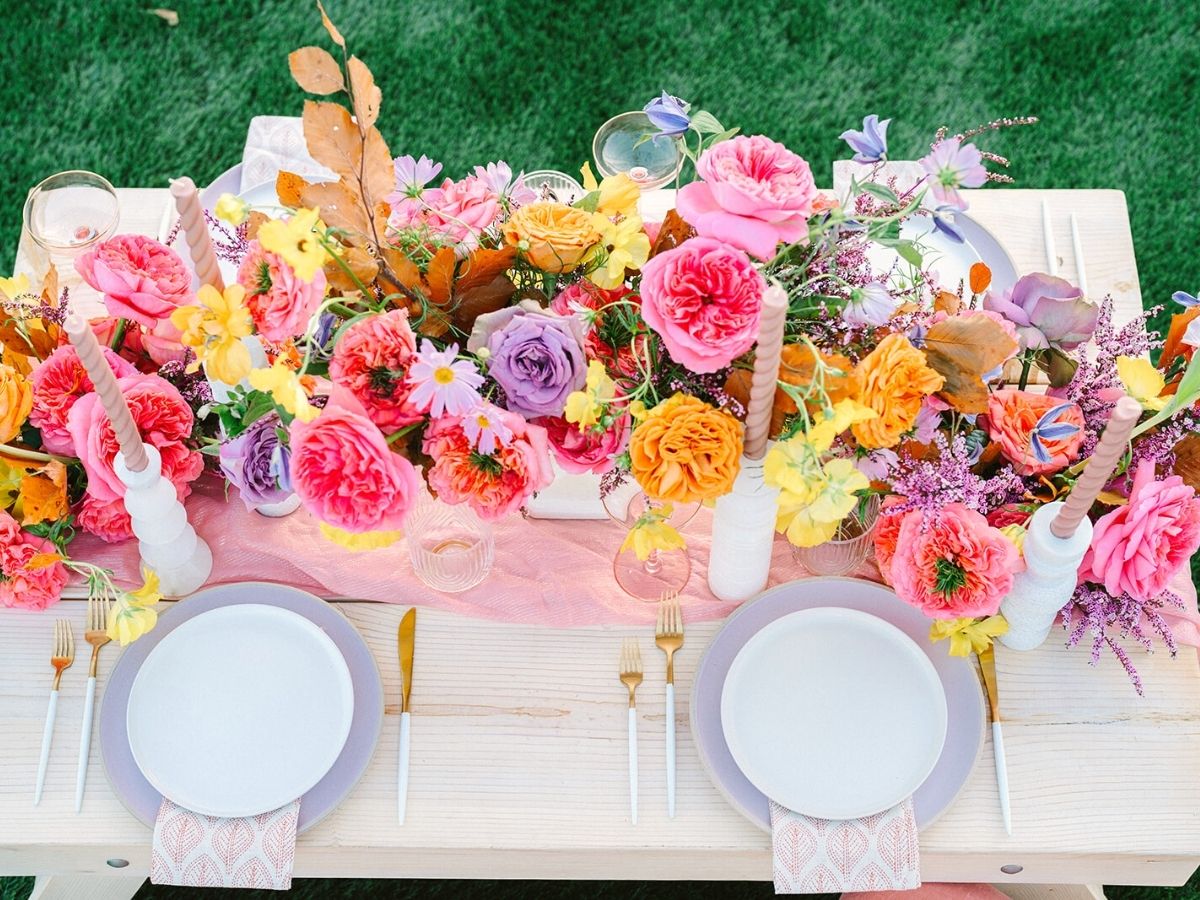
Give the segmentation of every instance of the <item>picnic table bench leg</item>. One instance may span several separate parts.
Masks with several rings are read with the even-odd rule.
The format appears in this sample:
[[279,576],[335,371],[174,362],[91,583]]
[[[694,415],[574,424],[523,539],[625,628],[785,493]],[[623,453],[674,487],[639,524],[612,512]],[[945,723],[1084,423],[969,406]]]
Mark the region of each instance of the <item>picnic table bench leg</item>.
[[131,900],[146,879],[142,876],[82,875],[37,875],[29,900],[107,900]]

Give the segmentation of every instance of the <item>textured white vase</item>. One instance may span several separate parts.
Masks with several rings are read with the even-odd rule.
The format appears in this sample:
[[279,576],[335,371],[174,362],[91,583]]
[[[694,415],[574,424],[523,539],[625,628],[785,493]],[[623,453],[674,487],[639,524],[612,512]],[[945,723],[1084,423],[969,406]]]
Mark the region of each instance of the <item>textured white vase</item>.
[[779,489],[765,485],[763,478],[763,460],[751,460],[743,457],[739,474],[730,492],[716,501],[712,523],[712,541],[709,560],[708,583],[714,595],[722,600],[740,602],[750,599],[762,591],[767,585],[774,541]]
[[999,609],[1008,622],[1009,630],[998,639],[1006,646],[1015,650],[1029,650],[1040,646],[1047,638],[1056,616],[1071,598],[1077,585],[1078,569],[1091,542],[1093,528],[1091,521],[1084,517],[1070,538],[1059,538],[1050,531],[1050,525],[1064,504],[1059,501],[1042,506],[1031,518],[1028,524],[1023,546],[1026,570],[1015,577],[1011,591]]

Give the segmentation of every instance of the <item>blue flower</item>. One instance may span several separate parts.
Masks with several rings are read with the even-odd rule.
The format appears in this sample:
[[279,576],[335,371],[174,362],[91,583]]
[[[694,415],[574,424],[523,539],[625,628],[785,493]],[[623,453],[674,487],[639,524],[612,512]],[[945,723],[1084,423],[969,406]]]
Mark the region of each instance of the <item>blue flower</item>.
[[1182,291],[1173,292],[1172,299],[1178,304],[1186,308],[1193,308],[1200,305],[1200,300],[1195,296]]
[[686,133],[690,125],[689,111],[690,104],[663,91],[661,97],[656,98],[647,103],[643,109],[654,126],[659,129],[660,136],[677,136]]
[[887,154],[886,134],[890,119],[880,121],[877,115],[872,114],[864,118],[862,131],[847,130],[840,135],[840,139],[845,140],[855,153],[853,160],[860,163],[875,163],[885,158]]
[[868,325],[882,326],[890,319],[896,308],[896,303],[885,286],[878,282],[872,282],[864,286],[852,289],[848,300],[841,313],[843,320],[849,324],[860,326]]
[[1068,403],[1054,407],[1040,418],[1031,433],[1031,448],[1035,457],[1042,463],[1051,463],[1051,456],[1042,441],[1062,440],[1080,431],[1078,426],[1065,422],[1057,422],[1057,419],[1073,405]]
[[943,205],[933,210],[932,217],[932,222],[936,230],[944,234],[955,242],[960,244],[965,243],[965,237],[955,222],[953,215],[960,210],[953,206]]

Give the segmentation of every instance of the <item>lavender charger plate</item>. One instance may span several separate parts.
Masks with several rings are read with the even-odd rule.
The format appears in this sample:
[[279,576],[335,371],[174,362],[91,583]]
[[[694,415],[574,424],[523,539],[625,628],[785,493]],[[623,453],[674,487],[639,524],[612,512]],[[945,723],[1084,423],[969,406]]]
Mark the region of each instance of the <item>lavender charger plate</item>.
[[383,721],[383,688],[378,668],[371,651],[350,622],[336,609],[308,592],[272,583],[245,582],[208,588],[174,605],[162,615],[156,628],[123,651],[108,680],[101,709],[99,737],[103,764],[114,791],[131,813],[149,827],[153,827],[163,797],[141,773],[131,752],[126,724],[126,712],[135,676],[151,650],[177,626],[203,613],[227,606],[250,603],[270,605],[294,612],[314,623],[329,636],[343,656],[350,672],[354,696],[354,709],[349,734],[339,756],[323,778],[303,796],[299,811],[298,832],[313,827],[341,803],[359,780],[371,760]]
[[725,680],[735,657],[749,639],[769,623],[798,610],[829,607],[858,610],[875,616],[906,633],[931,660],[945,692],[949,725],[941,754],[929,777],[913,794],[915,816],[919,830],[929,826],[946,811],[958,795],[974,767],[984,742],[986,712],[980,682],[970,658],[950,657],[944,644],[933,645],[928,639],[929,620],[916,609],[904,603],[888,588],[873,582],[847,577],[804,578],[772,588],[735,611],[710,643],[699,664],[691,693],[690,718],[692,732],[704,769],[726,800],[748,819],[769,833],[770,829],[769,799],[748,780],[738,767],[725,741],[721,719],[721,700]]

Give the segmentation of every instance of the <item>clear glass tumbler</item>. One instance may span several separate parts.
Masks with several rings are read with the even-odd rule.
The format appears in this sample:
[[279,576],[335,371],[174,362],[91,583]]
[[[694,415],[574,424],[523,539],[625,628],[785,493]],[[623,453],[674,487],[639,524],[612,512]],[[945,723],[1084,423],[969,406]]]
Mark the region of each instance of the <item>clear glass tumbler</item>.
[[437,590],[449,593],[462,592],[482,582],[492,568],[495,552],[494,536],[491,527],[474,513],[466,504],[448,505],[424,493],[417,505],[409,515],[405,527],[410,559],[416,574],[424,584]]
[[60,172],[45,179],[30,191],[23,210],[23,224],[33,242],[47,254],[48,260],[61,275],[71,275],[74,259],[94,245],[111,237],[118,227],[119,207],[116,192],[108,181],[98,174],[81,170]]
[[878,521],[881,502],[878,495],[872,495],[859,503],[851,513],[841,522],[834,537],[825,543],[812,547],[792,547],[793,558],[812,574],[820,576],[839,576],[851,574],[866,561],[873,547],[873,532]]

